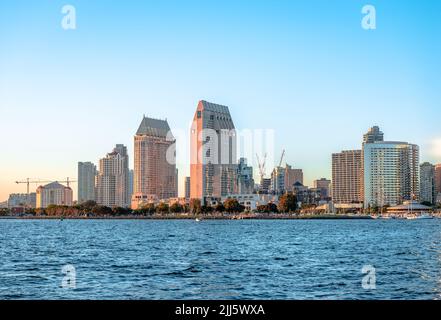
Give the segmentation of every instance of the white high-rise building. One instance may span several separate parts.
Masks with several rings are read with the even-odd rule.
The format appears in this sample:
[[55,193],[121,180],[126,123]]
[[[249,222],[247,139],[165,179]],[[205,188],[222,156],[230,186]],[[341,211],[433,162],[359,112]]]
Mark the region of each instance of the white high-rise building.
[[97,198],[96,200],[98,204],[113,207],[125,207],[129,206],[129,176],[127,148],[123,145],[116,145],[115,149],[99,162],[99,172],[97,176]]
[[419,149],[417,145],[401,142],[387,142],[380,141],[373,143],[367,143],[363,145],[364,161],[364,204],[365,208],[374,207],[381,207],[387,205],[393,206],[401,204],[407,200],[418,200],[419,196]]
[[272,172],[271,175],[271,191],[276,194],[281,194],[285,193],[285,176],[286,172],[285,168],[281,167],[275,167]]
[[87,201],[95,201],[96,197],[96,190],[95,185],[97,172],[96,167],[93,163],[89,162],[78,162],[78,202],[79,204],[83,203]]

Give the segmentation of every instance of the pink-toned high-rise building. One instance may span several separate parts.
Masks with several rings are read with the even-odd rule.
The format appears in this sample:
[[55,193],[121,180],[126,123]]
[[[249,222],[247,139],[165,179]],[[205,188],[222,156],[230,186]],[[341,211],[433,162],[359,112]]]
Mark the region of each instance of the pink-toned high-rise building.
[[132,208],[137,207],[142,202],[138,199],[167,199],[177,197],[177,173],[175,161],[175,139],[166,120],[161,120],[144,117],[138,129],[134,138],[134,193],[132,197]]
[[237,192],[237,188],[236,133],[234,124],[231,116],[228,107],[204,101],[199,101],[194,117],[191,129],[191,154],[190,177],[191,187],[191,199],[200,199],[203,201],[209,197],[220,198]]

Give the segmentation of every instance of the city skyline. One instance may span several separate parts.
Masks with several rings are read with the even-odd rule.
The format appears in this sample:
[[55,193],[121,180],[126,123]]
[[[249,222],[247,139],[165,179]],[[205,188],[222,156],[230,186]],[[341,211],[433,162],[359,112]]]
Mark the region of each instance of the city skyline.
[[[50,2],[31,4],[18,1],[2,1],[0,5],[0,46],[9,49],[0,51],[0,107],[4,115],[1,133],[5,155],[0,162],[0,201],[5,201],[10,193],[24,193],[27,188],[14,182],[28,177],[51,180],[77,177],[77,162],[90,161],[94,164],[116,144],[127,145],[133,170],[133,137],[142,115],[168,120],[172,131],[188,133],[196,102],[203,99],[228,106],[237,129],[276,129],[275,162],[286,148],[286,162],[304,171],[306,185],[312,186],[314,179],[331,178],[331,153],[360,148],[361,135],[374,125],[380,126],[389,140],[409,141],[421,147],[421,162],[441,163],[441,132],[437,120],[441,118],[439,80],[441,47],[436,37],[441,25],[435,13],[441,10],[439,3],[378,4],[378,28],[370,32],[360,27],[362,1],[347,2],[283,3],[276,6],[227,2],[221,6],[191,2],[169,6],[170,2],[149,5],[136,3],[122,8],[118,3],[111,10],[101,2],[74,1],[78,11],[78,29],[68,32],[60,28],[60,8]],[[184,195],[185,176],[190,176],[189,164],[178,159],[179,194]],[[247,160],[254,169],[254,179],[259,182],[256,158]],[[168,17],[160,22],[154,15]],[[320,14],[314,10],[321,5]],[[73,184],[75,199],[77,186]],[[39,186],[31,185],[31,192]],[[198,27],[204,22],[204,31]]]

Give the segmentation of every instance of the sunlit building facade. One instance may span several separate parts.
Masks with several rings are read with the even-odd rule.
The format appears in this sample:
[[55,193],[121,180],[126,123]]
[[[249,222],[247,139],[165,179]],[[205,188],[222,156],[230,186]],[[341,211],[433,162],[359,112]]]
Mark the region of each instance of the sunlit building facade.
[[39,186],[36,191],[36,208],[46,208],[51,205],[68,206],[72,206],[73,202],[73,193],[72,189],[61,184],[57,182],[53,182],[44,186]]
[[332,156],[332,199],[335,204],[347,204],[360,203],[363,201],[362,188],[362,173],[363,159],[361,150],[347,150],[340,153],[334,153]]
[[204,101],[200,101],[196,110],[191,128],[190,139],[190,146],[191,150],[190,161],[191,198],[196,199],[200,199],[205,202],[205,198],[210,197],[220,198],[227,195],[236,193],[237,187],[237,171],[236,154],[237,138],[234,124],[231,116],[228,107]]
[[129,192],[129,174],[127,149],[124,145],[118,144],[111,153],[107,154],[105,158],[100,159],[99,166],[99,172],[97,176],[97,196],[96,200],[98,204],[110,207],[127,207],[130,205]]
[[175,145],[176,141],[171,131],[167,120],[162,120],[144,117],[138,129],[134,138],[134,151],[133,196],[139,197],[142,196],[149,198],[167,199],[177,197],[178,184],[177,177]]
[[419,196],[419,146],[403,142],[376,142],[365,144],[363,149],[364,155],[364,207],[367,208],[371,207],[394,206],[401,204],[407,200],[418,200]]

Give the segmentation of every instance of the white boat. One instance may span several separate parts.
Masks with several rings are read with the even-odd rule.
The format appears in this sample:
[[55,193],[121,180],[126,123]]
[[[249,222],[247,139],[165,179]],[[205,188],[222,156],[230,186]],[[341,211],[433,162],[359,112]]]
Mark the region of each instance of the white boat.
[[416,219],[433,219],[433,216],[432,216],[428,214],[423,214],[421,215],[416,217]]
[[200,222],[201,220],[198,218],[195,219],[196,222]]

